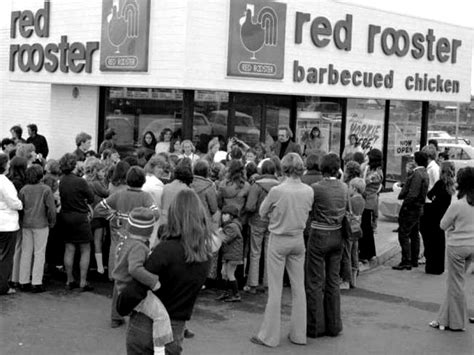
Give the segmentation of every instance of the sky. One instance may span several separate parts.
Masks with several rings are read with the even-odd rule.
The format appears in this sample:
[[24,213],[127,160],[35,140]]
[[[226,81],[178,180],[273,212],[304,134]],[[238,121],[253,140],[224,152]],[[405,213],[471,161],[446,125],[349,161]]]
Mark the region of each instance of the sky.
[[[465,27],[472,28],[474,37],[474,1],[470,0],[441,0],[437,1],[433,0],[334,0],[335,2],[351,4],[372,8],[383,10],[395,13],[433,20]],[[474,96],[474,52],[472,58],[471,83],[471,95]]]

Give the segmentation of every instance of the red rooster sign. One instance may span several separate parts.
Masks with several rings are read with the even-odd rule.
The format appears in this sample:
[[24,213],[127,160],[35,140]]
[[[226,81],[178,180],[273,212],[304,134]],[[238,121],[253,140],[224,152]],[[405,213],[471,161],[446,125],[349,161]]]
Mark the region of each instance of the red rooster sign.
[[138,21],[139,11],[138,6],[135,0],[126,0],[121,9],[118,0],[114,0],[112,10],[107,18],[108,26],[107,31],[109,42],[116,47],[116,53],[120,53],[120,46],[124,44],[127,39],[132,38],[136,38],[139,36],[138,29]]
[[277,46],[277,36],[278,20],[275,11],[269,7],[262,7],[255,19],[255,6],[253,5],[247,4],[245,13],[239,22],[241,27],[240,34],[241,41],[245,49],[252,53],[251,60],[256,60],[256,53],[261,50],[265,46]]

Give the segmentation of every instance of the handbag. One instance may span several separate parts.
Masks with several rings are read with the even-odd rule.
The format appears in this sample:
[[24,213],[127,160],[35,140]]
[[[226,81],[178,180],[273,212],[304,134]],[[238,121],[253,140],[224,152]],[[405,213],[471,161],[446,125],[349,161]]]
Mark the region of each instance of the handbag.
[[361,221],[361,216],[357,216],[353,214],[352,208],[351,199],[348,193],[348,204],[349,210],[345,212],[342,222],[343,236],[347,239],[355,240],[362,238]]

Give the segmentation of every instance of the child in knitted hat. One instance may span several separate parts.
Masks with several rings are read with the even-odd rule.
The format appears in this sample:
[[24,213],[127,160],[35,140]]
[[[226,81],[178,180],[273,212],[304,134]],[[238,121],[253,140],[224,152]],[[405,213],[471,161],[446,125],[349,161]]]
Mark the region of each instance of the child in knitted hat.
[[130,212],[126,229],[128,233],[117,246],[116,253],[116,262],[112,275],[115,281],[115,286],[119,293],[134,279],[150,288],[145,299],[134,310],[144,314],[153,320],[153,330],[154,354],[165,354],[164,345],[173,341],[172,330],[169,316],[165,307],[152,291],[157,291],[160,287],[159,277],[145,269],[144,264],[150,252],[149,245],[149,240],[152,233],[155,221],[154,213],[151,209],[142,207],[137,207]]
[[222,245],[221,249],[222,255],[222,278],[227,281],[227,288],[230,290],[225,292],[216,299],[227,302],[240,302],[241,298],[238,287],[238,283],[235,277],[235,273],[237,266],[243,264],[243,246],[242,227],[239,218],[239,210],[234,205],[227,205],[222,210],[222,228],[218,231],[222,240]]

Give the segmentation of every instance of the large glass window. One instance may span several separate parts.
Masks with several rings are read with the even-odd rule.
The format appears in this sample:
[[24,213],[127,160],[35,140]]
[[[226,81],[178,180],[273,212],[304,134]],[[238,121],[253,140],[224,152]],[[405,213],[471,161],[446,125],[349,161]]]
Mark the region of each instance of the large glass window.
[[[382,151],[383,145],[384,120],[385,110],[385,101],[372,99],[347,99],[347,119],[345,137],[346,143],[342,158],[344,159],[349,152],[360,150],[366,153],[372,149],[376,148]],[[357,141],[349,140],[355,135]]]
[[205,153],[207,152],[209,140],[215,136],[219,136],[223,142],[227,136],[228,108],[229,96],[229,92],[207,91],[195,90],[194,107],[193,132],[195,145],[198,152]]
[[428,139],[436,139],[438,143],[439,152],[446,152],[450,160],[454,163],[456,170],[460,169],[467,166],[474,166],[474,149],[471,145],[474,140],[474,132],[472,128],[474,125],[474,97],[472,97],[471,102],[459,104],[444,102],[430,102],[429,111]]
[[406,173],[406,165],[413,155],[416,150],[418,150],[421,133],[421,102],[411,101],[397,101],[390,101],[390,112],[388,134],[387,160],[386,179],[389,181],[400,181],[405,179]]
[[264,104],[264,96],[255,94],[235,94],[234,100],[235,110],[235,116],[233,124],[234,136],[241,140],[251,147],[255,146],[260,140],[261,133],[260,129],[264,114],[263,110]]
[[[120,88],[112,87],[106,89],[105,118],[105,128],[113,128],[117,134],[117,139],[116,143],[118,151],[123,155],[128,154],[144,144],[144,135],[151,136],[152,134],[156,141],[179,139],[182,137],[182,122],[183,94],[181,90],[154,89],[142,88]],[[162,134],[166,128],[171,130],[171,136]]]
[[312,153],[320,154],[330,152],[335,152],[339,154],[340,146],[341,125],[342,117],[342,107],[339,100],[315,97],[306,97],[298,101],[297,106],[297,124],[296,141],[300,144],[303,154],[307,156]]

